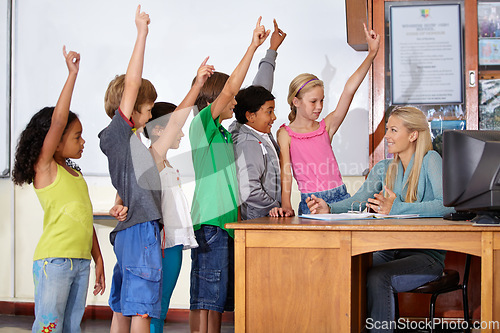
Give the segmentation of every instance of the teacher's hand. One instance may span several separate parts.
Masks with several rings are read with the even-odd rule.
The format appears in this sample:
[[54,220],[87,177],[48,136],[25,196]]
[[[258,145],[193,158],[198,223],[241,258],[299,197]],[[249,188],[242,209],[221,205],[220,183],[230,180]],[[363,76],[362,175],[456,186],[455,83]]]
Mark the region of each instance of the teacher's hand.
[[384,214],[389,214],[392,208],[393,203],[396,198],[396,194],[385,186],[385,189],[387,196],[384,196],[384,190],[380,191],[379,193],[374,195],[374,198],[368,198],[368,206],[377,213]]
[[311,213],[312,214],[329,214],[330,212],[330,208],[326,202],[322,199],[318,198],[314,195],[312,195],[306,199],[306,202]]

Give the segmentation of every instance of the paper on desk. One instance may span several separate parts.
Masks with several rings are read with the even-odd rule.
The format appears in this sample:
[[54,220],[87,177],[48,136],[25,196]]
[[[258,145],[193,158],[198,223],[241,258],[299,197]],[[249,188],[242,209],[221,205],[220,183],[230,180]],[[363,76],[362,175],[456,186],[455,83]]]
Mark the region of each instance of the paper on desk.
[[398,218],[402,219],[407,218],[418,218],[420,214],[410,214],[392,215],[372,213],[367,213],[363,212],[361,213],[350,213],[328,214],[305,214],[298,216],[305,218],[323,220],[329,221],[340,220],[349,220],[368,219],[377,218],[381,219],[390,218]]

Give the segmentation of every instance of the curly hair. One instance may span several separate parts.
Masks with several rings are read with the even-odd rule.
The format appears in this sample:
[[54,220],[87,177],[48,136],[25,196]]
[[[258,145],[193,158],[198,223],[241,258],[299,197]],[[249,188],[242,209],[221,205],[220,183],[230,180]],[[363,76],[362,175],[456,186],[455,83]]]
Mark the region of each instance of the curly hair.
[[[12,179],[15,184],[20,185],[32,183],[35,175],[34,167],[38,159],[46,136],[50,128],[54,107],[45,107],[34,115],[26,127],[20,135],[16,150],[14,166],[12,174]],[[69,112],[68,119],[64,132],[68,128],[71,123],[78,118],[76,114],[70,111]],[[72,161],[67,159],[66,163],[71,167],[79,171],[81,169]]]
[[246,88],[240,90],[235,97],[237,103],[234,109],[234,113],[237,120],[240,124],[244,124],[248,122],[248,120],[246,116],[246,112],[255,113],[268,101],[274,100],[276,98],[267,89],[261,86],[255,86],[253,85]]

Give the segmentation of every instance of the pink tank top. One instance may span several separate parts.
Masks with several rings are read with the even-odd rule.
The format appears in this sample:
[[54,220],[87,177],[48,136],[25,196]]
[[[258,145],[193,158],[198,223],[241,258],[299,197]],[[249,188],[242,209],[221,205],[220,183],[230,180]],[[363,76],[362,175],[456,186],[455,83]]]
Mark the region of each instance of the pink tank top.
[[335,188],[343,184],[338,165],[332,149],[324,118],[320,123],[320,127],[315,131],[307,133],[297,133],[293,131],[286,125],[282,125],[288,133],[291,139],[290,146],[290,157],[293,173],[298,185],[300,192],[304,193],[319,192]]

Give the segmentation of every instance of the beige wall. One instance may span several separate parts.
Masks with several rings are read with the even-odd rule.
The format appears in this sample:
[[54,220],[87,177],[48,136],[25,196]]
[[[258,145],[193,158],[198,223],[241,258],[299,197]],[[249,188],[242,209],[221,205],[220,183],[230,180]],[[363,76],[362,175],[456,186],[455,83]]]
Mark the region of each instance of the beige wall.
[[0,183],[0,251],[4,269],[0,270],[0,298],[8,297],[12,296],[11,288],[12,282],[13,260],[12,241],[11,241],[13,233],[11,214],[12,210],[11,206],[12,202],[11,198],[12,196],[12,182],[8,179],[1,178]]
[[[33,302],[32,257],[37,243],[42,231],[43,212],[36,196],[31,186],[15,187],[9,179],[0,179],[0,209],[2,213],[0,217],[0,249],[5,269],[0,270],[0,301],[24,301]],[[104,259],[107,287],[104,295],[93,296],[92,291],[95,279],[94,270],[91,268],[91,273],[87,305],[107,305],[111,283],[112,270],[115,263],[115,258],[112,247],[109,241],[109,234],[115,223],[110,220],[96,220],[95,227]],[[107,177],[86,177],[92,202],[96,212],[106,212],[113,203],[115,192]],[[189,309],[189,289],[190,251],[184,251],[183,264],[178,281],[171,300],[171,308]],[[363,182],[364,177],[343,177],[350,193],[354,193]],[[194,181],[183,185],[183,189],[188,199],[192,197],[194,189]],[[294,181],[294,190],[292,194],[292,206],[297,207],[301,197]],[[14,218],[14,237],[12,232],[12,215]],[[14,271],[14,291],[11,277]],[[12,207],[14,201],[14,214],[11,215]],[[15,252],[10,251],[15,246]]]

